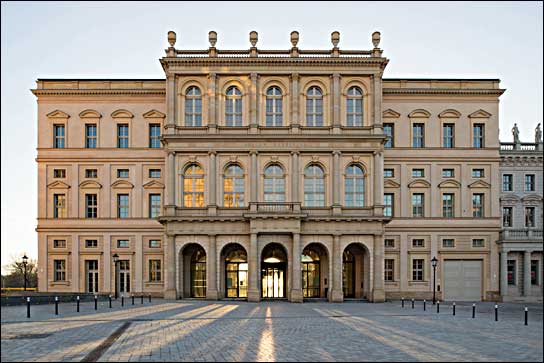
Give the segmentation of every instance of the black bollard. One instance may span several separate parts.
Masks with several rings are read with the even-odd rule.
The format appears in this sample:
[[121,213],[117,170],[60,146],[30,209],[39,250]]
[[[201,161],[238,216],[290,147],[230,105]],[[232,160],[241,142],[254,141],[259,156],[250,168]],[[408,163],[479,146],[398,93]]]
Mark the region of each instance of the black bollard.
[[404,308],[404,298],[403,297],[401,298],[402,308]]
[[110,294],[109,297],[109,308],[112,308],[112,298]]
[[476,307],[474,303],[473,302],[472,309],[472,318],[475,318],[475,313]]
[[58,297],[55,297],[55,315],[58,315]]
[[437,315],[439,313],[440,309],[440,303],[438,299],[437,301]]
[[528,323],[528,308],[526,307],[524,308],[525,318],[524,325],[526,325],[527,327]]
[[426,311],[426,301],[424,298],[423,305],[423,310]]
[[80,296],[76,296],[76,302],[77,312],[80,312]]
[[97,295],[94,295],[94,310],[97,310]]
[[133,294],[131,295],[132,301],[132,305],[134,305],[134,295]]
[[30,318],[30,297],[28,297],[26,298],[27,308],[27,318]]
[[456,314],[456,305],[454,301],[453,303],[453,316],[457,315]]
[[412,304],[412,309],[414,309],[414,300],[413,298],[411,302]]
[[151,294],[149,294],[149,303],[151,303]]
[[494,307],[495,309],[495,321],[498,321],[498,306],[496,303]]
[[142,292],[141,299],[141,304],[145,303],[144,302],[144,296]]
[[124,296],[121,296],[121,306],[124,306]]

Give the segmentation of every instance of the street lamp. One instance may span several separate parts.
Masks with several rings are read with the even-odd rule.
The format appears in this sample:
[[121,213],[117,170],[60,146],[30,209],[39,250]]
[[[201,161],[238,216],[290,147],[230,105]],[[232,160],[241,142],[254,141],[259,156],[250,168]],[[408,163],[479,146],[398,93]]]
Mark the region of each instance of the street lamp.
[[25,253],[24,256],[22,257],[23,263],[22,261],[24,268],[24,291],[28,290],[27,289],[27,262],[28,258]]
[[112,256],[113,258],[113,260],[115,268],[115,299],[119,298],[118,297],[118,267],[119,257],[117,253],[116,253]]
[[435,305],[436,299],[435,300],[436,280],[436,268],[438,260],[437,261],[436,257],[434,257],[431,259],[431,263],[433,268],[433,305]]

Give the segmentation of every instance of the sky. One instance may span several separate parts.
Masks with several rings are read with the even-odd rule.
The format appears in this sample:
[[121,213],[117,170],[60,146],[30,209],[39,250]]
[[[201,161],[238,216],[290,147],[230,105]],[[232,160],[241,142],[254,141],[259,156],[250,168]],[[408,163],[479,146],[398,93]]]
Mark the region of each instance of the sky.
[[517,122],[522,141],[533,141],[535,124],[542,122],[543,74],[543,7],[541,2],[457,2],[453,3],[329,2],[157,2],[119,3],[91,2],[7,2],[1,2],[1,265],[7,264],[13,256],[21,257],[24,252],[31,258],[37,258],[37,165],[35,161],[37,132],[37,106],[35,97],[30,91],[38,78],[165,78],[159,62],[167,45],[167,31],[174,30],[177,34],[176,47],[182,49],[206,49],[209,45],[207,39],[210,29],[218,33],[217,47],[225,49],[249,49],[249,32],[255,29],[259,34],[258,48],[290,49],[289,33],[295,29],[300,33],[299,49],[331,49],[330,34],[335,30],[341,33],[339,48],[371,50],[371,33],[380,30],[382,54],[390,60],[383,77],[499,78],[506,91],[500,99],[500,141],[511,141],[511,127]]

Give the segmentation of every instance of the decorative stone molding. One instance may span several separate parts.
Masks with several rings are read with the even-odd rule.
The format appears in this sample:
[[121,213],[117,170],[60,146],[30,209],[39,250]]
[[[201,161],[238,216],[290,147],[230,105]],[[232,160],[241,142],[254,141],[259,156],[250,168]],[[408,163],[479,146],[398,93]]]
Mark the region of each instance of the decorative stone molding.
[[79,117],[82,118],[100,118],[103,116],[98,112],[94,110],[88,109],[79,113]]
[[166,114],[154,109],[150,110],[145,113],[143,115],[144,118],[165,118],[166,116]]
[[385,180],[383,185],[385,189],[386,188],[400,188],[401,186],[400,184],[391,180]]
[[483,95],[498,96],[502,95],[505,91],[505,89],[448,89],[430,88],[426,89],[412,88],[383,88],[382,92],[385,95],[394,95],[411,94],[430,95],[435,94],[458,95]]
[[133,184],[125,180],[118,180],[111,184],[111,187],[114,188],[126,188],[131,189],[135,186]]
[[395,111],[391,109],[386,109],[386,110],[382,112],[382,118],[398,118],[402,115],[396,111]]
[[61,181],[56,181],[47,185],[47,188],[50,189],[69,189],[70,187],[71,186]]
[[430,188],[431,186],[431,184],[425,180],[421,179],[416,179],[408,184],[408,187],[411,188]]
[[143,188],[146,189],[151,189],[153,188],[158,189],[156,188],[164,189],[165,187],[165,185],[164,184],[154,180],[143,184]]
[[453,179],[449,179],[444,181],[439,184],[438,185],[439,188],[460,188],[461,186],[461,184],[457,181]]
[[102,185],[99,183],[95,181],[89,180],[87,180],[80,183],[79,186],[80,189],[98,189],[102,188]]
[[492,116],[490,113],[482,109],[480,109],[468,115],[469,118],[488,118]]
[[490,188],[491,186],[490,184],[484,181],[480,180],[478,180],[468,185],[469,188]]
[[428,111],[423,109],[416,109],[408,114],[408,117],[411,118],[429,118],[431,115],[432,114]]
[[134,116],[130,111],[122,109],[121,109],[114,111],[111,115],[112,118],[133,118]]
[[448,109],[443,111],[437,116],[440,118],[457,118],[461,117],[461,113],[459,111],[452,109]]
[[58,110],[54,110],[46,115],[48,118],[59,119],[67,119],[71,116],[66,113],[62,111]]
[[166,96],[166,89],[36,89],[31,92],[37,96],[54,96],[77,95],[85,96],[104,95],[133,95],[156,96]]

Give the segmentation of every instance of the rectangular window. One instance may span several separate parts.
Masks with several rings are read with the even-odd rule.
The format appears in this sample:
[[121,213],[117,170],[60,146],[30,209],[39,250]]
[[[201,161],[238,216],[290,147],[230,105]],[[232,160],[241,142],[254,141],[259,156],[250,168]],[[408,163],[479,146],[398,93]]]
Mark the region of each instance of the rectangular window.
[[484,169],[472,169],[472,178],[483,178],[484,176]]
[[161,212],[161,195],[159,194],[150,194],[149,197],[149,214],[150,218],[155,218],[159,216]]
[[446,218],[453,218],[454,216],[454,194],[452,193],[445,193],[442,195],[443,209],[443,217]]
[[384,177],[386,178],[390,178],[394,177],[394,169],[384,169]]
[[85,240],[85,244],[86,248],[97,248],[98,246],[98,241],[96,240]]
[[476,148],[483,148],[484,146],[484,124],[474,124],[473,127],[473,147]]
[[533,174],[529,174],[525,175],[525,191],[535,191],[535,175]]
[[54,132],[53,148],[64,148],[65,146],[65,126],[63,125],[55,124],[54,126],[53,124]]
[[65,178],[66,176],[66,170],[64,169],[54,169],[54,178]]
[[424,169],[412,169],[412,177],[424,177]]
[[454,169],[442,169],[442,177],[449,178],[453,178],[454,176]]
[[384,259],[384,277],[385,281],[394,281],[394,259]]
[[484,239],[472,239],[472,247],[478,248],[483,247],[484,247]]
[[129,195],[127,194],[117,194],[118,215],[116,216],[119,218],[128,218],[129,216]]
[[118,240],[117,243],[117,247],[120,248],[129,248],[129,240]]
[[514,260],[508,260],[507,263],[507,273],[508,285],[516,285],[516,261]]
[[88,178],[97,178],[97,169],[85,169],[85,177]]
[[537,260],[531,260],[531,272],[530,270],[531,278],[531,285],[539,285],[539,283],[538,279],[540,275],[539,274],[539,261]]
[[152,148],[159,148],[161,147],[160,138],[160,124],[150,124],[149,127],[149,147]]
[[513,208],[511,207],[503,207],[502,210],[502,221],[503,227],[511,227],[513,226],[512,222],[513,214]]
[[484,217],[484,194],[478,193],[476,193],[472,195],[472,205],[473,213],[472,213],[474,218],[480,218]]
[[424,215],[424,194],[422,193],[414,193],[412,196],[412,216],[415,217],[423,217]]
[[415,281],[424,281],[424,260],[422,259],[414,259],[413,261],[412,274],[413,272],[412,280]]
[[444,124],[443,127],[443,147],[446,148],[454,148],[454,124]]
[[117,169],[117,178],[129,178],[129,169]]
[[161,240],[149,240],[149,247],[152,248],[160,248],[161,246]]
[[53,243],[54,248],[66,248],[66,240],[54,240],[54,245]]
[[525,207],[525,227],[535,227],[535,207]]
[[394,215],[394,194],[392,193],[385,193],[384,196],[384,211],[383,209],[384,216],[391,217],[395,216]]
[[413,125],[413,130],[412,132],[413,136],[412,147],[415,148],[423,148],[424,146],[424,124],[418,123],[414,124]]
[[442,242],[442,247],[447,248],[451,248],[455,247],[455,240],[453,239],[443,239]]
[[120,148],[128,148],[129,146],[129,125],[127,124],[118,124],[117,127],[117,147]]
[[393,239],[384,239],[384,244],[386,248],[394,248],[395,244],[395,240]]
[[412,242],[413,247],[424,247],[425,243],[424,244],[424,239],[413,239]]
[[95,124],[86,124],[85,126],[86,134],[85,147],[88,148],[96,148],[97,146],[97,125]]
[[385,148],[393,148],[394,146],[394,124],[392,123],[384,123],[383,126],[383,130],[385,135],[387,136],[386,141],[384,145]]
[[54,212],[53,218],[65,218],[67,217],[67,213],[66,204],[65,194],[54,194],[53,198]]
[[86,217],[87,218],[97,218],[97,194],[85,194]]
[[502,184],[502,190],[505,191],[513,191],[513,175],[511,174],[504,174],[502,178],[503,183]]
[[65,281],[66,279],[66,269],[65,260],[54,260],[54,280],[57,281]]
[[160,178],[161,176],[161,169],[149,169],[149,177],[152,178]]
[[160,282],[161,280],[161,260],[149,260],[149,281],[152,282]]

